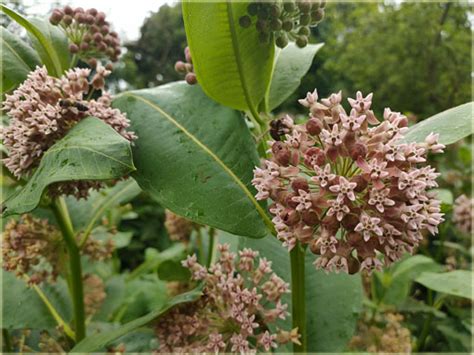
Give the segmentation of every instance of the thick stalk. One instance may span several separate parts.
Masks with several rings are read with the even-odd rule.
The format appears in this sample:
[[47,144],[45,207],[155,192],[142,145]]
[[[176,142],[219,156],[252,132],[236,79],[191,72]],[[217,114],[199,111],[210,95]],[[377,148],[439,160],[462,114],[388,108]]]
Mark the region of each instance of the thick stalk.
[[63,199],[59,198],[54,201],[52,208],[63,236],[68,253],[69,259],[69,271],[71,287],[71,296],[73,301],[76,342],[81,341],[85,336],[85,316],[84,305],[82,271],[80,256],[80,250],[76,242],[72,225],[67,208]]
[[305,289],[305,251],[298,241],[297,243],[290,253],[291,267],[291,285],[292,307],[292,312],[293,328],[298,328],[298,332],[300,335],[300,341],[301,345],[294,344],[293,348],[294,352],[307,352],[306,314]]
[[206,267],[208,268],[210,267],[213,261],[214,257],[216,243],[215,238],[216,238],[215,233],[216,235],[214,227],[209,229],[209,234],[208,249]]

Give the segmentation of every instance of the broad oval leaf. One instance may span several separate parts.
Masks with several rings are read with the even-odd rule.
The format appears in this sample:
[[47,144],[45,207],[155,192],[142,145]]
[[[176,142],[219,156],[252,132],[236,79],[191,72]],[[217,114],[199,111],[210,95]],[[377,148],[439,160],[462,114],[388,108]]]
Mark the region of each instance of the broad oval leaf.
[[449,109],[424,120],[416,124],[410,128],[405,136],[404,141],[409,142],[423,142],[424,140],[431,132],[439,134],[439,142],[446,145],[454,143],[474,133],[474,123],[473,118],[474,102],[470,102],[465,104]]
[[208,96],[222,104],[240,110],[251,110],[257,108],[264,96],[270,81],[270,77],[273,64],[274,50],[273,40],[266,44],[260,44],[255,26],[244,28],[239,25],[239,18],[246,14],[248,1],[229,1],[199,2],[187,0],[183,2],[183,15],[187,38],[192,57],[194,67],[199,83]]
[[[42,329],[55,328],[58,324],[43,301],[34,289],[27,286],[26,282],[15,277],[14,273],[2,271],[2,285],[3,289],[2,312],[2,327],[9,329],[21,329],[25,328],[36,329]],[[67,322],[71,321],[72,315],[72,305],[69,297],[66,283],[61,278],[53,285],[42,286],[41,288],[45,295],[61,317]]]
[[[48,23],[39,27],[24,17],[13,10],[3,5],[0,5],[0,9],[7,15],[27,30],[30,36],[34,41],[35,47],[39,54],[44,65],[46,65],[49,74],[57,77],[61,76],[64,70],[67,69],[68,65],[64,66],[68,62],[69,52],[65,52],[62,50],[58,50],[58,48],[63,48],[64,44],[58,47],[58,43],[61,30],[57,27],[54,31],[49,28],[50,24]],[[66,39],[66,49],[67,47],[67,40],[64,34],[62,34],[62,44]],[[47,32],[43,33],[44,32],[47,28]]]
[[138,328],[143,326],[156,319],[170,309],[178,304],[190,302],[197,300],[202,294],[202,284],[196,288],[186,293],[177,296],[169,300],[160,308],[148,314],[123,325],[116,329],[98,334],[95,334],[85,338],[72,349],[71,352],[83,352],[87,353],[101,350],[108,344],[116,339],[125,335],[133,331]]
[[472,271],[462,270],[456,270],[451,272],[441,273],[425,272],[415,279],[415,281],[432,290],[439,292],[474,300],[473,289],[474,274]]
[[[316,257],[308,251],[305,260],[305,281],[307,316],[307,336],[309,352],[340,352],[345,349],[354,332],[359,314],[362,309],[363,293],[360,275],[336,274],[332,273],[328,274],[320,270],[315,270],[313,263]],[[273,271],[287,282],[291,281],[290,255],[276,238],[268,235],[265,239],[256,240],[246,239],[242,241],[242,247],[248,247],[259,251],[260,255],[272,261]],[[285,321],[278,324],[281,328],[288,330],[292,327],[291,315]],[[288,310],[291,310],[291,298],[288,294],[283,297],[283,302],[288,303]],[[279,348],[280,353],[285,351]],[[291,348],[285,349],[290,352]]]
[[90,117],[83,120],[71,129],[65,137],[53,145],[44,155],[38,168],[22,189],[7,199],[4,203],[5,211],[3,216],[26,213],[36,208],[46,187],[51,184],[57,182],[76,180],[108,180],[122,177],[135,170],[133,163],[130,142],[121,136],[111,127],[97,118]]
[[2,92],[8,92],[14,89],[25,80],[30,72],[35,69],[36,66],[41,64],[38,54],[26,43],[3,27],[1,27],[0,37],[2,52],[1,56],[2,66]]
[[266,232],[265,220],[269,227],[273,226],[264,209],[254,198],[254,190],[251,184],[252,171],[258,160],[255,145],[244,121],[238,112],[222,106],[209,99],[198,86],[190,86],[183,82],[177,82],[151,89],[130,92],[119,95],[112,104],[128,115],[133,130],[139,137],[133,147],[134,160],[138,171],[133,175],[142,189],[150,193],[152,197],[165,207],[195,222],[204,224],[236,234],[254,237],[263,237]]
[[266,103],[267,111],[273,110],[287,99],[299,86],[303,77],[309,70],[316,54],[324,44],[309,44],[303,48],[299,48],[294,42],[290,42],[284,49],[277,49],[275,56],[275,62],[270,85],[266,98]]

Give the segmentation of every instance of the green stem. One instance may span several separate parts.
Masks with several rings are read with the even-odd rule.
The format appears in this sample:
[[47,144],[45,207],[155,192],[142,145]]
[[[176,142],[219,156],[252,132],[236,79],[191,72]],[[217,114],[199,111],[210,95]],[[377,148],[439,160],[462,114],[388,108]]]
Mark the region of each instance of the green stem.
[[290,253],[291,267],[291,285],[292,307],[292,312],[293,328],[298,328],[298,332],[301,336],[300,339],[301,345],[295,344],[293,346],[294,353],[301,352],[307,352],[306,314],[305,289],[305,251],[298,241],[297,243]]
[[210,228],[209,231],[209,237],[207,259],[206,266],[208,269],[211,265],[213,261],[215,246],[216,246],[215,239],[216,239],[215,234],[215,230],[214,228]]
[[4,328],[2,331],[3,349],[1,349],[7,353],[13,352],[13,348],[12,348],[9,334],[8,330]]
[[[432,320],[433,320],[433,315],[431,312],[426,319],[423,325],[423,327],[420,336],[416,345],[416,351],[420,352],[420,351],[424,349],[429,332]],[[433,294],[432,290],[428,290],[428,303],[431,307],[433,304]]]
[[62,198],[58,198],[53,203],[52,208],[62,233],[68,253],[69,257],[71,284],[71,296],[73,301],[76,342],[80,341],[84,338],[86,333],[85,326],[85,318],[82,273],[80,254],[80,250],[75,240],[73,228],[65,202]]

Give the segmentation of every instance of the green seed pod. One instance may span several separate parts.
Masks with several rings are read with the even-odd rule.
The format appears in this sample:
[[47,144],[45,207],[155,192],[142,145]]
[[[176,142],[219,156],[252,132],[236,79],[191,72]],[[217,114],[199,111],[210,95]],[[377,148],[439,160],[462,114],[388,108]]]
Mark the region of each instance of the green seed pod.
[[300,25],[305,26],[309,25],[311,21],[311,16],[308,14],[302,14],[300,17]]
[[289,20],[285,20],[284,22],[283,20],[282,28],[284,31],[289,32],[293,29],[293,21]]
[[256,30],[263,33],[268,31],[268,22],[264,20],[260,19],[259,19],[256,24]]
[[282,21],[280,19],[276,18],[277,19],[273,19],[270,24],[270,27],[272,31],[280,31],[282,28]]
[[284,10],[288,12],[292,12],[296,9],[295,4],[293,1],[286,1],[288,2],[284,2],[283,5]]
[[287,46],[288,44],[288,35],[287,37],[286,33],[282,33],[279,37],[276,38],[276,44],[279,48],[283,48]]
[[250,16],[249,16],[246,15],[239,18],[239,22],[240,26],[244,28],[248,28],[251,24],[252,21],[251,20]]
[[254,16],[256,15],[258,11],[258,7],[259,7],[257,3],[253,2],[247,6],[247,11],[249,15]]
[[302,28],[301,26],[298,32],[299,35],[309,36],[310,34],[310,28],[307,26],[303,26]]
[[301,12],[306,14],[310,12],[311,10],[312,5],[310,1],[304,0],[303,1],[299,1],[297,2],[298,8],[299,8]]
[[259,33],[259,42],[263,44],[268,44],[270,39],[270,34],[266,32],[263,32]]
[[318,9],[318,10],[311,13],[311,20],[314,22],[320,22],[324,17],[324,9],[322,8]]
[[306,36],[301,35],[297,37],[296,41],[296,45],[300,48],[304,48],[308,43],[308,37]]

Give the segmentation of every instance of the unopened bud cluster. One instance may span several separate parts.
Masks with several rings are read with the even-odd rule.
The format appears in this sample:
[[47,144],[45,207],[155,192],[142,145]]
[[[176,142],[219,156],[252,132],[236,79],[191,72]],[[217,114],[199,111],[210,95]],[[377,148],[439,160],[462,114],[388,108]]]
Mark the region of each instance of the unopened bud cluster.
[[54,282],[59,274],[61,269],[60,260],[62,252],[62,238],[60,232],[46,220],[37,219],[28,214],[20,216],[19,221],[11,220],[6,224],[3,234],[2,245],[3,269],[14,273],[19,278],[25,278],[29,284],[38,284],[44,281],[49,282]]
[[355,273],[360,270],[370,271],[381,268],[383,264],[378,256],[382,255],[386,266],[397,260],[406,252],[412,252],[423,238],[423,232],[437,233],[437,225],[443,221],[440,211],[440,201],[428,190],[437,186],[435,169],[425,163],[428,152],[439,153],[443,151],[444,146],[438,143],[438,135],[430,134],[423,143],[403,143],[403,137],[407,129],[408,119],[403,115],[385,108],[383,122],[379,121],[371,109],[372,93],[365,97],[358,91],[356,99],[348,99],[351,109],[348,114],[341,104],[342,96],[340,91],[319,102],[316,90],[298,102],[310,110],[308,122],[296,125],[289,115],[271,124],[271,134],[275,141],[270,141],[272,158],[264,161],[261,167],[255,169],[253,183],[259,193],[255,196],[260,200],[273,199],[274,203],[270,207],[278,237],[290,251],[298,241],[309,246],[311,251],[320,257],[315,261],[315,266],[330,271]]
[[472,222],[474,218],[474,208],[473,210],[474,203],[474,199],[470,198],[463,194],[456,198],[453,208],[453,215],[452,220],[453,222],[459,230],[467,234],[471,234],[472,230]]
[[98,276],[93,274],[88,274],[83,276],[84,294],[84,300],[85,312],[87,316],[91,316],[99,310],[103,303],[106,297],[104,281]]
[[274,35],[276,46],[283,48],[287,46],[289,39],[294,40],[298,47],[303,48],[308,44],[308,38],[310,34],[310,27],[314,27],[323,19],[324,13],[325,1],[315,0],[297,0],[295,1],[254,1],[249,4],[247,10],[248,14],[240,17],[239,22],[241,27],[248,28],[254,23],[259,35],[259,39],[261,43],[268,43]]
[[181,74],[185,75],[185,80],[189,85],[193,85],[197,83],[197,78],[193,68],[192,59],[189,47],[187,46],[184,51],[185,57],[186,62],[181,61],[177,61],[175,64],[175,71]]
[[167,230],[170,240],[175,241],[185,242],[189,242],[191,234],[196,225],[189,220],[185,218],[175,214],[167,209],[165,212],[165,226]]
[[284,320],[287,316],[287,305],[281,302],[281,296],[289,291],[288,285],[272,271],[271,263],[264,258],[258,258],[258,252],[249,249],[239,250],[239,257],[229,250],[229,244],[217,245],[220,255],[216,263],[208,269],[197,263],[196,255],[190,256],[182,263],[191,271],[193,280],[203,282],[205,286],[202,297],[193,303],[175,307],[159,320],[156,330],[160,345],[158,352],[163,353],[245,353],[268,352],[282,344],[292,341],[299,343],[297,330],[290,331],[278,330],[274,334],[268,326],[279,319]]
[[81,7],[73,8],[67,5],[63,8],[53,10],[50,20],[51,24],[60,26],[64,29],[70,41],[69,49],[71,53],[76,54],[83,59],[100,58],[108,57],[111,61],[116,62],[121,52],[119,35],[110,29],[110,25],[106,20],[106,15],[102,12],[100,12],[93,8],[85,10]]
[[[7,94],[3,104],[3,110],[10,118],[9,125],[1,128],[1,136],[4,145],[8,152],[8,157],[3,160],[6,167],[18,178],[28,177],[39,164],[44,154],[52,145],[65,136],[76,123],[89,116],[97,117],[109,125],[125,138],[130,141],[136,138],[133,132],[126,131],[130,124],[125,114],[116,109],[111,108],[111,96],[104,91],[105,79],[111,73],[99,63],[90,81],[91,70],[79,68],[69,70],[60,78],[49,76],[45,67],[38,67],[33,71],[29,73],[28,77],[11,95]],[[55,195],[64,194],[73,195],[79,198],[88,196],[89,188],[99,188],[103,183],[96,181],[79,181],[53,184],[50,188],[50,194]],[[87,95],[94,90],[101,90],[102,94],[97,100],[86,100]]]

